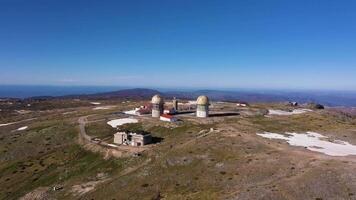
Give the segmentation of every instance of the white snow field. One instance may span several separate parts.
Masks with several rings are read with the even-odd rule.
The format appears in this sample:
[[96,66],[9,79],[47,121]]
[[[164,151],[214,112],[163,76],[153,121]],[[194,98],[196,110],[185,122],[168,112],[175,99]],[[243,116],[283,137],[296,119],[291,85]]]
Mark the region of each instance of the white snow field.
[[130,123],[137,123],[138,121],[137,119],[129,118],[121,118],[123,119],[118,119],[112,120],[107,122],[107,124],[113,127],[113,128],[117,128],[119,126]]
[[341,156],[356,155],[356,146],[344,141],[338,140],[332,141],[332,142],[328,140],[329,138],[318,133],[314,132],[310,132],[299,134],[301,133],[291,133],[287,132],[286,135],[268,132],[258,133],[256,134],[265,138],[286,140],[288,144],[295,146],[300,146],[305,147],[310,150],[326,154],[332,156]]
[[89,102],[93,105],[100,105],[102,103],[98,102]]

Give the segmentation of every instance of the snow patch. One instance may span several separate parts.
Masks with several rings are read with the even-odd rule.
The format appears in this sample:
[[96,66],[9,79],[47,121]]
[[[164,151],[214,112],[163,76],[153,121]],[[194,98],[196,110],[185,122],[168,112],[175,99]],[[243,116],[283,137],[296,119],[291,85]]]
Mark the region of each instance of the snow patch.
[[92,109],[94,110],[106,110],[111,109],[116,107],[114,106],[99,106],[101,107],[96,107]]
[[312,112],[312,110],[308,109],[296,109],[292,111],[288,111],[278,110],[270,109],[268,114],[271,115],[281,115],[285,116],[298,114],[302,114],[308,112]]
[[20,120],[22,121],[11,122],[3,124],[0,124],[0,127],[5,126],[6,126],[18,123],[32,120],[37,119],[38,118],[28,118],[30,119]]
[[132,115],[140,115],[136,113],[138,112],[137,111],[135,108],[134,110],[124,111],[125,114]]
[[27,114],[31,112],[32,111],[26,110],[15,110],[17,113],[22,114]]
[[131,118],[121,118],[123,119],[118,119],[112,120],[107,122],[107,124],[113,127],[113,128],[117,128],[119,126],[130,123],[137,123],[138,121],[137,119]]
[[71,111],[62,113],[64,115],[72,114],[78,112],[76,111]]
[[269,132],[265,132],[256,134],[262,137],[272,139],[279,139],[287,141],[287,143],[293,146],[301,146],[306,148],[312,151],[323,153],[327,155],[334,156],[341,156],[356,155],[356,146],[344,141],[339,140],[331,141],[328,140],[329,138],[318,133],[314,132],[308,132],[303,134],[295,133],[291,133],[287,132],[285,135],[274,133]]
[[10,123],[0,124],[0,127],[14,124],[17,122],[12,122]]
[[27,126],[23,126],[25,127],[21,127],[16,130],[21,131],[28,129],[27,128],[29,127]]
[[102,103],[98,102],[90,102],[90,104],[95,105],[100,105]]

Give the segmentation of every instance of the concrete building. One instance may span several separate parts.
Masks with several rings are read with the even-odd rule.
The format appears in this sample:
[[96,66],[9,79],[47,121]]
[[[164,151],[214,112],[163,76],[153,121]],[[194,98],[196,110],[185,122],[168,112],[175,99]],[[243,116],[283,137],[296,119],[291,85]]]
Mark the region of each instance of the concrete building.
[[166,114],[164,114],[160,116],[160,120],[162,121],[171,122],[176,122],[177,120],[174,116]]
[[151,100],[152,106],[152,117],[154,117],[159,118],[162,113],[163,115],[164,106],[164,102],[163,98],[159,95],[156,95],[152,97],[152,102]]
[[148,133],[140,133],[122,132],[118,132],[114,134],[114,143],[117,144],[133,146],[142,146],[148,144],[152,142],[152,136]]
[[209,104],[210,106],[209,100],[207,96],[199,96],[196,103],[197,105],[196,116],[198,117],[205,118],[209,116]]
[[178,99],[177,101],[176,97],[174,97],[173,102],[173,108],[176,110],[174,111],[178,111]]

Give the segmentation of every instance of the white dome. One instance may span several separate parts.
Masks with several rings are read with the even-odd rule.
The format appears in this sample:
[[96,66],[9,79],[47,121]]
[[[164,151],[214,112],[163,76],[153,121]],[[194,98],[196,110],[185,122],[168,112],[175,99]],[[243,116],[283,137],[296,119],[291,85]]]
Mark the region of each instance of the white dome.
[[151,103],[154,104],[162,104],[164,102],[162,97],[159,95],[154,95],[152,98],[152,99]]
[[208,97],[203,95],[204,96],[199,96],[197,99],[197,105],[209,105],[209,98]]

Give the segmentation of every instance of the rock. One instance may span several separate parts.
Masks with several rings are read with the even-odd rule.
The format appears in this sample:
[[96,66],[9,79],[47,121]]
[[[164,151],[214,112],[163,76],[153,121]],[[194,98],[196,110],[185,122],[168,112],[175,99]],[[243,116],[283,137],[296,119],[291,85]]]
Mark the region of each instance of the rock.
[[312,109],[324,109],[324,106],[321,104],[316,103],[312,102],[310,103],[308,103],[308,107]]

